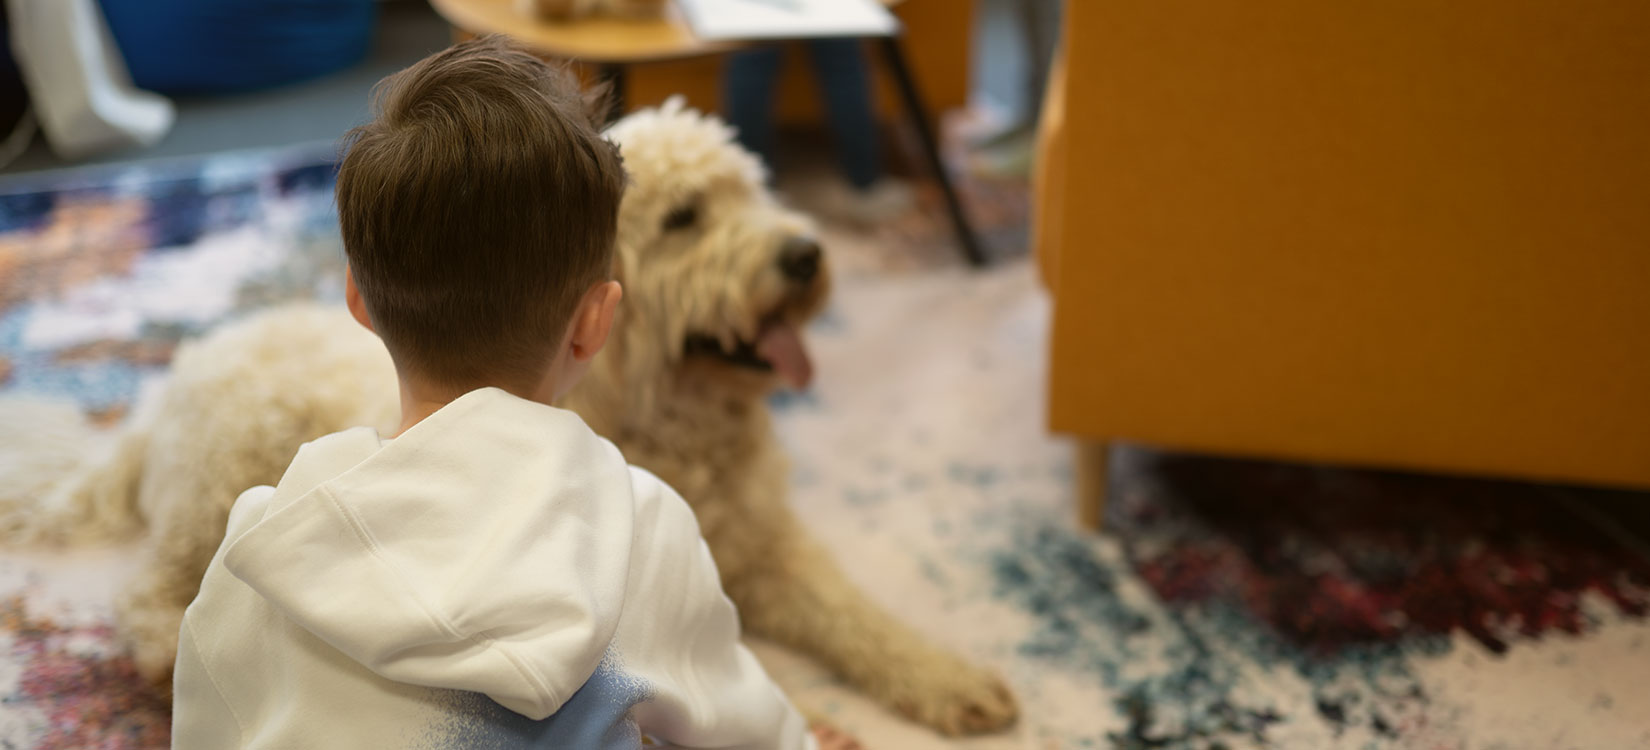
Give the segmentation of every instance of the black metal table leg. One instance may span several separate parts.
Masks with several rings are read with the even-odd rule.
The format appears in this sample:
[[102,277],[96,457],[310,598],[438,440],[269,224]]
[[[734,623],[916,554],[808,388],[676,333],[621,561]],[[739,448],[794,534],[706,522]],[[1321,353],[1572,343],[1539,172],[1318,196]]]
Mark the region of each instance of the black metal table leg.
[[900,40],[896,35],[880,38],[884,57],[895,79],[909,117],[918,132],[919,140],[929,167],[940,187],[960,246],[969,263],[977,267],[986,265],[987,261],[974,230],[966,214],[952,179],[941,158],[936,134],[907,63]]
[[618,63],[601,63],[598,69],[598,75],[600,80],[609,86],[607,122],[612,123],[623,117],[627,109],[627,69],[625,65]]

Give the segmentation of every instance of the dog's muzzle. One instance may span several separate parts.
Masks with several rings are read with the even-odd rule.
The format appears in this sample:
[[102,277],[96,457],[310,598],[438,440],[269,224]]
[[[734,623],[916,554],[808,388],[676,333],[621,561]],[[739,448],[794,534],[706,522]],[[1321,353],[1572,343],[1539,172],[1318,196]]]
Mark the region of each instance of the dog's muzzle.
[[812,238],[800,237],[790,237],[782,246],[779,255],[779,268],[787,280],[798,283],[807,283],[813,281],[819,273],[822,255],[819,243]]
[[795,388],[805,388],[812,379],[812,364],[798,327],[800,322],[787,313],[787,307],[820,293],[816,287],[823,270],[823,258],[820,243],[809,237],[790,237],[779,247],[777,268],[790,287],[787,300],[763,319],[754,339],[728,342],[717,336],[701,333],[689,335],[683,343],[683,355],[715,358],[731,365],[761,372],[775,373]]

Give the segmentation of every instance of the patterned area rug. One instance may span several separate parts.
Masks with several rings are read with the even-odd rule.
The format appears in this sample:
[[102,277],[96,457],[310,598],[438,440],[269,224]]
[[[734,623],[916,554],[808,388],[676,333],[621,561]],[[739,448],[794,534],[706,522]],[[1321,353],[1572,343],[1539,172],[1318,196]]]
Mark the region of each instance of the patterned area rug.
[[[879,601],[938,641],[1004,671],[1022,699],[1023,722],[1003,735],[951,742],[903,722],[842,687],[802,657],[762,643],[758,651],[799,703],[859,733],[873,750],[914,748],[1475,749],[1650,748],[1650,623],[1650,556],[1612,507],[1644,507],[1648,496],[1122,451],[1104,536],[1071,527],[1069,451],[1041,428],[1047,304],[1025,260],[1006,260],[984,273],[958,268],[940,215],[916,214],[868,234],[832,226],[828,238],[841,281],[831,309],[810,334],[821,376],[814,391],[779,399],[779,430],[795,457],[794,506],[855,579]],[[324,150],[229,155],[180,165],[137,167],[0,190],[0,395],[72,398],[103,423],[116,425],[141,391],[159,380],[177,339],[278,299],[338,296],[341,265]],[[137,550],[124,547],[58,552],[0,550],[0,748],[165,748],[169,731],[164,702],[136,688],[130,665],[111,642],[109,607]],[[1001,244],[1025,215],[1023,189],[974,185],[969,192]]]

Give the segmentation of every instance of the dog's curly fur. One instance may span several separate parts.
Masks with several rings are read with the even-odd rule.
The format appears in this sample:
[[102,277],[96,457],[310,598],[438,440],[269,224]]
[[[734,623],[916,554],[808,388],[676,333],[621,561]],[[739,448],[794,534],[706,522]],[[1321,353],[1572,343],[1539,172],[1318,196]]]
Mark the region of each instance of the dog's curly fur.
[[[610,128],[632,178],[620,211],[616,273],[627,290],[613,339],[566,404],[618,445],[628,459],[657,473],[689,500],[747,630],[813,655],[862,691],[922,723],[949,734],[995,730],[1013,722],[1017,708],[1000,679],[935,647],[865,599],[800,525],[786,504],[788,465],[771,427],[767,399],[778,383],[775,374],[721,357],[683,353],[690,338],[717,340],[729,352],[755,339],[759,327],[779,319],[801,326],[822,306],[828,283],[824,269],[808,284],[786,279],[778,262],[782,248],[814,233],[808,219],[779,205],[766,189],[761,163],[733,144],[728,126],[674,103],[627,117]],[[103,460],[79,470],[47,459],[36,462],[33,480],[0,470],[0,538],[68,541],[133,534],[148,527],[149,557],[119,607],[120,625],[143,676],[162,682],[170,676],[181,616],[219,542],[233,498],[250,486],[275,483],[301,443],[353,425],[393,426],[397,420],[396,377],[380,342],[335,307],[299,304],[254,315],[180,348],[164,392],[144,408]],[[24,495],[43,491],[48,500],[31,508]],[[52,471],[73,475],[48,488]]]

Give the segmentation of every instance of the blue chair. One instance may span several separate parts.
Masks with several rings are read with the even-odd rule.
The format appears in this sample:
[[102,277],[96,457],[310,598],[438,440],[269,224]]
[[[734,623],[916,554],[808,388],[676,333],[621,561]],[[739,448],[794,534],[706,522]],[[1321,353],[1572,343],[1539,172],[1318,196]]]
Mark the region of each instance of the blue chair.
[[361,60],[371,48],[375,15],[375,0],[100,0],[107,22],[137,87],[170,95],[220,94],[242,92],[300,81],[345,68]]

